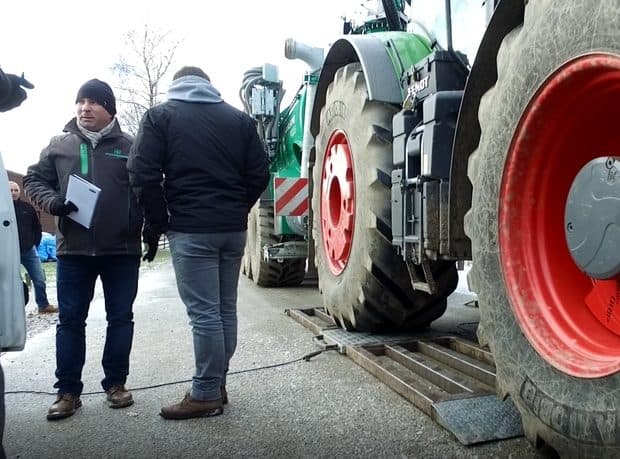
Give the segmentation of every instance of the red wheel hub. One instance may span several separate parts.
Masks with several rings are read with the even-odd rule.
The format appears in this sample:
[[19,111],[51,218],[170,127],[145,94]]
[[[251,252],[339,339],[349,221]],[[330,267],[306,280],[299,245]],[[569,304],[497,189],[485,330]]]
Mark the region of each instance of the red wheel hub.
[[570,255],[564,232],[564,214],[567,198],[572,182],[582,167],[594,158],[620,155],[620,130],[617,125],[620,115],[620,60],[618,56],[598,53],[582,56],[565,64],[547,79],[526,108],[509,149],[501,185],[499,213],[499,240],[501,264],[508,295],[517,320],[522,330],[537,351],[549,364],[570,375],[586,378],[602,377],[620,371],[620,307],[614,306],[618,303],[619,279],[594,281],[577,267]]
[[344,132],[338,130],[332,133],[325,152],[321,175],[321,192],[320,217],[324,252],[330,269],[333,274],[338,275],[344,270],[350,255],[354,229],[355,203],[355,188],[352,155],[348,140]]

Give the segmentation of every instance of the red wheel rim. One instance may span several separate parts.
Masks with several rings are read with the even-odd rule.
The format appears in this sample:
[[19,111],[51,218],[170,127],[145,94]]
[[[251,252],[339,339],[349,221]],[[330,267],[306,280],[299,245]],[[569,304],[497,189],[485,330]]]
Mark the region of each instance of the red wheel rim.
[[337,129],[330,137],[325,153],[321,175],[321,193],[320,216],[324,252],[331,272],[336,275],[342,273],[349,259],[352,243],[354,228],[355,202],[355,187],[351,149],[347,137],[343,131]]
[[[509,299],[520,327],[538,353],[552,366],[570,375],[586,378],[602,377],[620,371],[620,336],[615,328],[601,319],[600,309],[607,307],[603,299],[610,290],[609,283],[617,283],[617,278],[602,283],[595,282],[579,269],[569,253],[564,231],[564,215],[567,197],[572,182],[581,168],[592,159],[604,156],[618,156],[620,152],[620,130],[617,125],[620,114],[620,60],[618,56],[597,53],[582,56],[565,64],[547,79],[526,108],[509,149],[500,191],[499,222],[499,240],[501,264]],[[614,299],[617,304],[618,291],[616,287]],[[620,319],[620,307],[614,317]]]

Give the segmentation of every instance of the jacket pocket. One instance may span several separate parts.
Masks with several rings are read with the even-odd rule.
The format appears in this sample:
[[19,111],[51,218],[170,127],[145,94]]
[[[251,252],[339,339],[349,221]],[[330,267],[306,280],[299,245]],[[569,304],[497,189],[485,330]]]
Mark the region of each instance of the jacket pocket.
[[58,229],[63,237],[64,250],[73,250],[77,248],[82,249],[88,249],[90,245],[88,239],[82,233],[86,230],[79,224],[75,222],[70,218],[65,216],[58,217]]

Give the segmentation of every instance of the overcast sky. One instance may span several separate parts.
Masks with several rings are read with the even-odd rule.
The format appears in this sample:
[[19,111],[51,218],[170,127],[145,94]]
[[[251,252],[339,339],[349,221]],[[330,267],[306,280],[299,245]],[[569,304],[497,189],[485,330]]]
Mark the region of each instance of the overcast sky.
[[[183,41],[177,51],[176,65],[171,74],[184,65],[198,65],[206,71],[227,102],[241,108],[238,92],[245,71],[267,62],[277,64],[289,98],[301,84],[306,65],[302,61],[288,61],[284,56],[284,41],[290,37],[314,46],[327,48],[342,32],[341,17],[366,0],[233,0],[217,1],[177,0],[173,2],[157,0],[107,0],[94,3],[72,0],[35,0],[29,2],[3,1],[0,16],[0,67],[7,73],[23,73],[35,86],[21,107],[0,115],[0,151],[7,169],[24,173],[29,165],[37,162],[41,151],[75,114],[75,96],[81,84],[94,77],[108,82],[114,87],[115,80],[109,69],[122,55],[124,35],[131,30],[141,30],[146,23],[153,30],[170,30],[174,39]],[[455,41],[464,33],[475,44],[484,26],[481,13],[482,0],[455,0]],[[416,18],[428,25],[436,25],[444,4],[438,0],[416,0]],[[460,9],[473,10],[472,14],[460,18]]]
[[25,174],[27,166],[36,162],[41,151],[74,115],[76,93],[81,84],[91,78],[99,78],[114,84],[110,69],[122,52],[123,35],[130,30],[143,27],[146,22],[149,27],[172,31],[174,37],[184,41],[178,49],[175,70],[182,65],[198,65],[206,71],[227,102],[241,108],[238,93],[244,71],[268,61],[280,66],[280,76],[289,92],[294,92],[300,86],[306,66],[301,61],[289,61],[284,58],[284,40],[289,37],[317,46],[325,47],[338,36],[341,29],[340,17],[344,12],[348,1],[328,0],[195,1],[179,0],[172,2],[133,0],[110,0],[88,3],[72,0],[36,1],[28,2],[4,1],[0,18],[0,66],[7,73],[24,73],[36,88],[28,92],[28,99],[18,108],[0,115],[0,151],[7,169]]

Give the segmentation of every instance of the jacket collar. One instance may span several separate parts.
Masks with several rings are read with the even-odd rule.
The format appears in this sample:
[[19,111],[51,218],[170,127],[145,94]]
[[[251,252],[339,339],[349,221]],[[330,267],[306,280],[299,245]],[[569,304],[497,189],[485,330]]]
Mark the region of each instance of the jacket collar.
[[[80,130],[77,124],[77,117],[72,118],[64,127],[63,132],[71,133],[77,135],[82,138],[87,140],[84,135]],[[111,131],[106,137],[114,137],[122,135],[122,131],[119,124],[117,119],[115,117],[114,121],[114,125]]]

